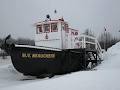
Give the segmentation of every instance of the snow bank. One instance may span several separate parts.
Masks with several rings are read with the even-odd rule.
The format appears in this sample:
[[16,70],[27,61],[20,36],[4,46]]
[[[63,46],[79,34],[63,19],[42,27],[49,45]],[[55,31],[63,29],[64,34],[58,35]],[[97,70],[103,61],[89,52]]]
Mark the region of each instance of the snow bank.
[[[24,82],[21,80],[28,78],[32,78],[27,76],[22,76],[24,75],[20,73],[15,70],[11,62],[10,57],[6,58],[8,59],[2,59],[1,57],[0,62],[0,90],[3,88],[14,86],[15,86],[26,83],[29,81],[24,81]],[[33,79],[35,78],[33,77],[32,77]]]
[[118,78],[120,74],[116,73],[116,71],[114,72],[106,71],[108,72],[104,71],[82,71],[84,72],[79,72],[68,75],[64,75],[57,78],[48,79],[44,79],[41,81],[40,79],[33,81],[30,80],[30,81],[26,83],[25,84],[23,80],[23,84],[15,84],[14,86],[10,86],[5,88],[1,88],[1,90],[29,90],[27,89],[31,90],[35,90],[33,89],[38,90],[120,90],[120,85],[119,87],[120,80],[118,80]]
[[11,62],[10,56],[6,56],[4,60],[3,57],[0,57],[0,66],[7,65],[5,64],[10,64]]
[[118,43],[114,45],[110,48],[108,50],[105,55],[104,60],[101,65],[96,68],[100,70],[101,69],[105,69],[103,70],[107,69],[111,69],[109,70],[114,69],[119,69],[120,71],[120,42],[118,42]]
[[50,79],[47,78],[43,79],[30,80],[26,81],[21,81],[21,78],[25,77],[23,76],[22,75],[11,68],[9,67],[12,65],[8,65],[0,66],[0,90],[35,90],[33,89],[38,90],[120,90],[120,70],[120,42],[118,43],[112,47],[108,49],[104,58],[105,59],[100,66],[97,67],[97,70],[93,71],[81,71],[65,75],[59,76],[55,76],[54,78]]

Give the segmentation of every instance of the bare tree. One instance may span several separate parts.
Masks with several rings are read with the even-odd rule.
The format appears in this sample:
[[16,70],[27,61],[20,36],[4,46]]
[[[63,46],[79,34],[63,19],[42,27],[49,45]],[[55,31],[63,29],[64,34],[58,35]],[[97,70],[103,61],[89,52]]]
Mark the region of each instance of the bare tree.
[[99,43],[100,43],[101,47],[107,51],[107,49],[119,41],[120,40],[115,37],[113,37],[111,33],[106,31],[103,33],[102,32],[98,39]]
[[95,37],[94,33],[88,28],[87,28],[83,34]]

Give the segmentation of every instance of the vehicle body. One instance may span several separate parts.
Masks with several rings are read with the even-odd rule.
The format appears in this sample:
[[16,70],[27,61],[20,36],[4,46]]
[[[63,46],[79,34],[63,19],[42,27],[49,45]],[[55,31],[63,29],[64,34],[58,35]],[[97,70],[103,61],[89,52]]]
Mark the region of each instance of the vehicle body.
[[39,76],[42,75],[50,74],[54,75],[67,73],[76,71],[80,70],[84,70],[87,69],[88,65],[91,63],[96,65],[102,60],[101,57],[101,48],[96,38],[95,37],[82,34],[79,33],[79,30],[71,29],[66,21],[65,22],[63,18],[56,20],[51,20],[51,19],[36,23],[35,26],[36,26],[35,45],[37,46],[21,45],[16,45],[14,44],[10,45],[6,43],[5,48],[6,51],[10,54],[13,65],[16,69],[17,70],[25,75]]

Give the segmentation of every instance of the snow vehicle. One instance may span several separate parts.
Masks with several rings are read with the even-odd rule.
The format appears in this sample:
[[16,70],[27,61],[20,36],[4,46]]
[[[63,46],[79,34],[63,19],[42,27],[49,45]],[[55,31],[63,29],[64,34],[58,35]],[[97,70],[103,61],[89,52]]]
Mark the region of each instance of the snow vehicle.
[[80,70],[86,70],[90,65],[93,66],[97,65],[102,59],[102,53],[101,48],[96,38],[95,37],[82,34],[79,33],[79,30],[71,29],[68,24],[63,18],[56,20],[51,20],[49,16],[47,14],[47,20],[40,22],[39,22],[35,24],[36,28],[35,42],[35,46],[25,45],[8,44],[7,41],[10,37],[10,34],[7,38],[6,36],[5,42],[3,46],[4,49],[10,54],[13,65],[17,71],[18,71],[26,75],[36,76],[55,75],[63,74],[73,72]]

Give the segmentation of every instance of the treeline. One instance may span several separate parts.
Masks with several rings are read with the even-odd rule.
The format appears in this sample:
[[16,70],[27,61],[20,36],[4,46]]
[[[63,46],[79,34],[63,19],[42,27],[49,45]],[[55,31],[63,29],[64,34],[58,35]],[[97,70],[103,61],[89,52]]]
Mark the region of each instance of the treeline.
[[[13,44],[24,45],[29,45],[34,46],[35,45],[35,41],[30,39],[22,38],[15,39],[11,38],[8,40],[7,39],[7,43],[10,44],[15,43]],[[4,43],[4,39],[0,38],[0,46]]]
[[103,34],[102,32],[98,39],[99,43],[100,43],[101,47],[107,51],[108,48],[120,41],[120,38],[118,38],[114,36],[111,36],[113,35],[109,32],[105,31]]

